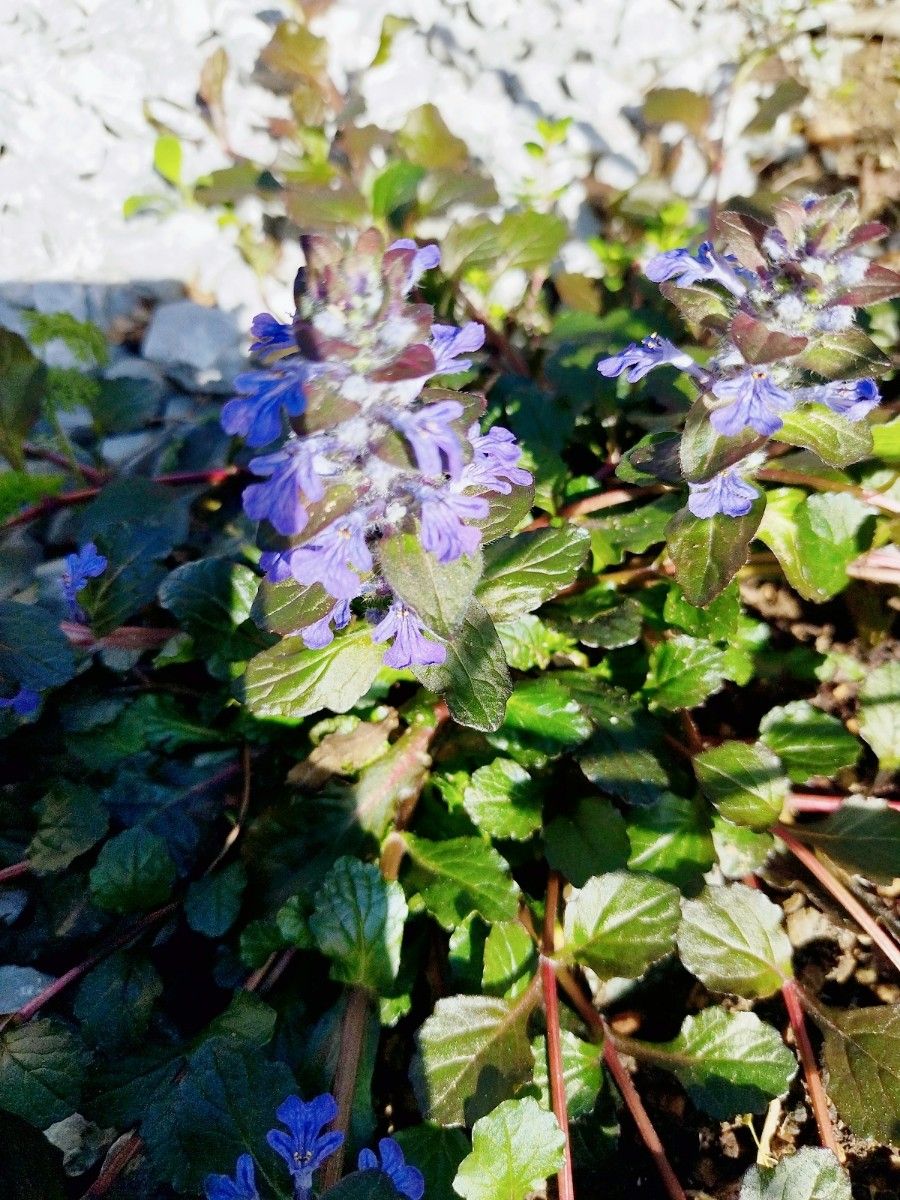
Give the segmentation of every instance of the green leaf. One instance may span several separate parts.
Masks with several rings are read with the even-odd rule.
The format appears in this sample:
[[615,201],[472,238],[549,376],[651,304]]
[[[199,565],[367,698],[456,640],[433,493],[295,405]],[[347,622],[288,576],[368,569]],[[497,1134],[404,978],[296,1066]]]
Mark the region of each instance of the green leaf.
[[762,444],[762,440],[751,428],[746,428],[738,436],[728,437],[718,434],[709,420],[709,409],[702,396],[694,402],[687,416],[680,446],[680,461],[684,479],[693,482],[706,482],[724,469],[740,462],[748,453]]
[[4,521],[26,507],[37,503],[46,497],[57,494],[61,490],[66,478],[61,475],[39,474],[29,474],[25,471],[3,470],[0,473],[0,521]]
[[289,635],[321,619],[331,610],[335,601],[320,584],[302,586],[291,580],[273,584],[262,578],[251,610],[251,618],[262,627],[278,634]]
[[715,859],[714,846],[705,816],[693,801],[668,793],[663,793],[654,805],[636,809],[628,815],[626,830],[631,849],[627,864],[630,870],[646,872],[682,888],[695,888]]
[[635,1053],[673,1073],[683,1085],[694,1103],[705,1112],[719,1119],[729,1119],[738,1114],[764,1111],[771,1100],[786,1093],[797,1070],[796,1061],[776,1030],[749,1012],[730,1012],[718,1007],[711,1007],[685,1019],[677,1037],[666,1043],[634,1043]]
[[149,910],[164,903],[168,898],[175,880],[176,870],[163,839],[142,826],[136,826],[117,835],[105,844],[90,875],[91,894],[96,904],[103,908],[120,913]]
[[380,1170],[371,1169],[353,1171],[333,1187],[322,1193],[322,1200],[402,1200],[401,1194],[397,1190],[389,1176]]
[[682,921],[677,935],[678,951],[684,965],[712,991],[731,993],[749,999],[765,998],[778,991],[785,980],[792,977],[792,957],[791,944],[782,926],[783,910],[759,891],[739,883],[727,887],[711,886],[697,899],[682,902]]
[[266,1132],[273,1127],[273,1114],[284,1098],[296,1090],[294,1079],[286,1064],[268,1062],[253,1044],[215,1037],[205,1042],[191,1058],[182,1079],[148,1107],[141,1130],[157,1172],[179,1192],[198,1194],[208,1173],[221,1173],[243,1153],[253,1154],[263,1179],[272,1185],[282,1174],[265,1142]]
[[184,905],[187,922],[193,930],[210,938],[218,938],[224,935],[233,924],[240,910],[241,900],[247,881],[246,871],[242,863],[235,862],[221,870],[192,882],[188,890]]
[[527,671],[535,667],[545,670],[557,654],[569,655],[578,651],[575,638],[547,624],[533,614],[526,614],[514,620],[499,623],[496,628],[507,663],[512,669]]
[[534,610],[574,581],[588,554],[590,537],[587,531],[573,526],[566,526],[557,529],[549,528],[524,533],[495,542],[484,550],[484,573],[475,591],[493,621],[505,621]]
[[548,865],[561,872],[566,879],[576,887],[584,887],[590,878],[625,867],[629,852],[629,844],[624,818],[608,800],[594,795],[578,799],[571,813],[554,818],[545,827],[544,836]]
[[90,1041],[113,1050],[138,1039],[147,1029],[155,1003],[162,993],[163,987],[159,974],[147,958],[133,951],[117,951],[94,968],[82,981],[75,1002],[74,1011]]
[[652,716],[634,707],[628,695],[615,689],[605,689],[598,681],[589,698],[582,690],[574,692],[583,705],[588,706],[595,728],[591,738],[576,756],[581,769],[587,778],[603,791],[636,805],[654,804],[669,787],[668,775],[657,754],[661,749],[661,733]]
[[45,610],[35,605],[27,605],[11,601],[0,601],[0,676],[37,692],[65,683],[75,675],[74,658],[67,639],[60,629],[58,622]]
[[701,788],[719,812],[729,821],[756,829],[765,829],[779,818],[790,791],[790,783],[777,756],[760,742],[750,745],[735,741],[727,741],[694,757],[694,765]]
[[75,1034],[57,1020],[41,1018],[22,1025],[9,1027],[0,1034],[0,1093],[3,1108],[41,1129],[67,1116],[77,1109],[82,1085],[82,1076],[89,1056]]
[[823,335],[815,339],[794,361],[793,365],[810,371],[826,379],[841,379],[881,373],[891,364],[878,347],[862,329],[852,328],[843,332]]
[[532,270],[550,264],[568,235],[566,222],[553,214],[529,211],[507,214],[497,225],[485,217],[476,217],[469,221],[454,224],[444,239],[442,248],[444,269],[448,275],[458,275],[474,268],[488,269],[497,274],[512,269]]
[[533,977],[537,968],[537,952],[534,943],[522,924],[517,921],[499,922],[492,926],[485,942],[482,985],[487,994],[500,995],[513,1000],[525,990]]
[[165,134],[157,138],[154,149],[154,168],[163,179],[174,186],[179,186],[182,178],[182,148],[179,139],[173,135]]
[[159,602],[177,617],[184,630],[191,635],[200,656],[224,654],[229,641],[234,638],[237,627],[249,618],[259,582],[258,578],[249,567],[220,558],[206,558],[177,568],[168,575],[159,590]]
[[796,1152],[781,1159],[774,1168],[752,1166],[743,1178],[739,1200],[853,1200],[850,1177],[830,1150],[808,1147],[803,1147]]
[[400,951],[407,911],[403,890],[397,882],[384,880],[376,866],[350,857],[342,857],[337,860],[325,878],[317,894],[315,910],[309,920],[309,925],[320,951],[332,960],[331,976],[338,981],[367,988],[374,992],[387,991],[396,978],[400,963]]
[[639,485],[660,481],[668,483],[680,483],[682,479],[679,455],[680,437],[676,433],[657,432],[646,434],[630,449],[624,452],[616,469],[616,477],[627,483]]
[[373,643],[367,626],[361,625],[339,635],[323,649],[309,650],[299,636],[285,637],[273,647],[255,656],[249,663],[243,686],[243,698],[249,709],[255,716],[297,719],[327,708],[334,712],[346,712],[369,689],[381,665],[384,648]]
[[848,871],[859,873],[867,878],[887,885],[900,876],[900,814],[888,806],[886,802],[874,798],[850,797],[837,809],[822,820],[810,823],[799,824],[793,827],[798,838],[824,851],[830,858]]
[[542,790],[522,767],[509,759],[497,758],[490,763],[477,769],[473,774],[464,796],[464,808],[475,824],[491,837],[525,840],[541,825],[541,806]]
[[228,1007],[208,1025],[202,1036],[203,1041],[214,1037],[224,1037],[240,1040],[260,1049],[270,1043],[275,1031],[277,1016],[276,1011],[253,993],[245,990],[236,991]]
[[27,343],[20,335],[0,327],[0,451],[12,467],[22,471],[26,468],[22,445],[25,438],[40,415],[42,396],[46,387],[47,369],[32,353]]
[[519,891],[510,875],[508,864],[490,844],[477,837],[463,837],[432,841],[409,834],[404,834],[408,853],[417,870],[410,882],[420,893],[425,906],[445,928],[452,929],[474,910],[489,922],[511,920],[517,915]]
[[413,1065],[412,1079],[420,1106],[427,1117],[444,1125],[471,1124],[508,1097],[515,1088],[529,1078],[534,1062],[527,1034],[527,1019],[534,1002],[528,992],[514,1002],[496,997],[460,995],[438,1000],[433,1013],[423,1024],[417,1034],[418,1056]]
[[760,870],[774,846],[774,837],[767,832],[757,833],[745,826],[732,823],[716,812],[713,818],[712,838],[719,868],[726,879],[738,879]]
[[539,678],[517,681],[507,704],[504,724],[488,739],[496,748],[513,753],[517,751],[526,765],[538,766],[585,741],[591,734],[592,724],[582,707],[557,676],[546,674]]
[[779,488],[769,492],[766,512],[757,535],[774,553],[790,585],[805,599],[822,602],[837,594],[850,582],[846,572],[847,565],[865,548],[860,532],[872,513],[867,507],[850,495],[839,493],[825,493],[809,496],[797,489]]
[[393,225],[400,226],[407,211],[415,205],[418,186],[427,173],[423,167],[404,160],[395,160],[382,170],[372,184],[372,212],[376,217],[386,219]]
[[717,642],[732,642],[739,630],[741,619],[741,604],[739,586],[734,582],[705,606],[696,606],[687,600],[681,588],[676,584],[671,586],[667,593],[663,609],[663,617],[666,622],[688,634]]
[[601,978],[623,977],[636,978],[650,966],[673,950],[680,917],[678,889],[652,876],[618,870],[590,880],[583,889],[574,892],[565,910],[564,926],[567,953],[576,961],[591,967]]
[[36,808],[39,818],[38,830],[28,848],[27,855],[32,867],[39,872],[61,871],[96,844],[106,833],[108,826],[108,815],[93,789],[60,778]]
[[881,770],[892,770],[900,766],[900,663],[895,661],[884,664],[866,675],[859,692],[859,733],[877,755]]
[[546,1179],[562,1167],[565,1155],[565,1138],[553,1114],[542,1109],[532,1097],[519,1100],[508,1100],[475,1123],[472,1134],[472,1151],[461,1163],[453,1185],[456,1192],[466,1200],[523,1200],[541,1187]]
[[872,434],[868,425],[863,421],[852,422],[822,405],[815,404],[784,413],[782,427],[775,435],[776,439],[787,444],[812,450],[823,462],[835,467],[843,467],[869,457],[873,450]]
[[765,497],[759,496],[746,516],[734,518],[721,514],[705,519],[694,517],[685,506],[671,519],[666,532],[669,553],[675,566],[676,577],[689,604],[706,607],[720,595],[748,559],[751,544],[761,523],[766,505]]
[[770,710],[760,721],[760,740],[780,758],[791,780],[800,784],[815,776],[832,776],[842,768],[851,766],[857,761],[860,751],[860,744],[839,719],[823,712],[806,701],[800,700]]
[[491,619],[477,600],[472,599],[463,616],[460,629],[447,646],[447,657],[444,665],[414,669],[415,675],[428,689],[445,697],[451,716],[460,724],[482,731],[495,730],[502,724],[512,684],[500,640]]
[[708,287],[698,284],[683,288],[671,282],[665,282],[660,285],[660,291],[678,310],[688,323],[705,329],[724,330],[730,321],[731,313],[727,303],[721,294],[712,287]]
[[456,1194],[453,1190],[452,1183],[460,1164],[470,1150],[467,1136],[459,1129],[444,1129],[426,1122],[401,1130],[395,1136],[408,1162],[413,1164],[424,1174],[426,1185],[426,1194],[430,1200],[456,1200]]
[[395,593],[412,606],[425,624],[442,637],[449,638],[460,628],[482,570],[481,554],[465,555],[448,564],[440,564],[435,557],[424,550],[419,539],[411,534],[401,534],[384,540],[380,550],[380,561],[385,577]]
[[824,1062],[828,1075],[828,1093],[840,1116],[857,1136],[900,1146],[900,1004],[842,1010],[813,1008],[812,1012],[824,1035]]
[[[563,1077],[569,1118],[573,1121],[590,1114],[605,1083],[602,1062],[602,1045],[585,1042],[566,1029],[562,1029],[560,1033],[562,1054]],[[551,1109],[550,1083],[547,1068],[546,1039],[538,1038],[533,1045],[535,1060],[534,1082],[541,1092],[541,1102],[545,1108]]]
[[728,649],[721,648],[708,641],[684,635],[678,635],[657,644],[651,653],[648,674],[644,689],[652,707],[674,710],[696,707],[724,686],[725,679],[733,677],[735,670],[733,655]]

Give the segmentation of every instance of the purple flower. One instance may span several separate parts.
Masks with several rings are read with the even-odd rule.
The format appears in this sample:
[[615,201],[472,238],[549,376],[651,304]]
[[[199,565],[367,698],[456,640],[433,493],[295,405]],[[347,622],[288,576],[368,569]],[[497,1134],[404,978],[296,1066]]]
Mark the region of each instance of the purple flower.
[[323,1094],[306,1103],[296,1096],[289,1096],[277,1110],[277,1119],[289,1129],[288,1135],[280,1130],[272,1130],[266,1135],[269,1146],[285,1160],[293,1178],[296,1200],[305,1200],[311,1193],[313,1175],[320,1165],[343,1144],[344,1134],[337,1131],[322,1134],[322,1128],[337,1116],[338,1107],[333,1095]]
[[446,564],[456,560],[463,554],[473,555],[481,543],[481,530],[464,522],[486,518],[489,512],[488,502],[482,497],[465,495],[449,489],[439,489],[422,487],[415,492],[421,504],[421,542],[424,549],[435,556],[438,562]]
[[331,627],[333,621],[336,630],[343,629],[349,623],[351,615],[350,604],[348,600],[339,600],[325,616],[300,631],[304,644],[310,649],[320,649],[330,644],[334,639],[334,634]]
[[614,355],[601,360],[596,368],[605,378],[615,378],[625,371],[627,380],[632,383],[636,382],[647,375],[653,369],[664,364],[669,364],[698,377],[701,373],[700,369],[690,356],[680,350],[669,340],[653,334],[641,342],[640,346],[632,342],[626,349]]
[[26,717],[34,715],[40,704],[40,696],[38,692],[20,685],[19,691],[11,697],[0,697],[0,709],[8,709],[14,712],[17,716]]
[[493,426],[486,434],[481,434],[477,421],[468,429],[468,437],[474,451],[473,457],[464,468],[460,483],[461,487],[473,487],[506,495],[510,493],[513,485],[526,486],[532,482],[532,474],[517,465],[522,453],[512,432],[500,426]]
[[745,280],[753,280],[754,276],[738,265],[738,260],[732,255],[723,255],[714,250],[711,242],[706,241],[701,244],[695,257],[686,249],[679,249],[658,254],[649,261],[644,272],[650,280],[657,283],[672,280],[679,286],[689,286],[702,280],[711,280],[720,284],[737,297],[742,297],[747,291]]
[[740,517],[746,515],[751,509],[758,495],[757,490],[740,477],[734,468],[727,468],[705,483],[689,483],[688,509],[697,518],[708,518],[720,514],[732,517]]
[[255,355],[272,353],[277,351],[288,350],[296,352],[297,344],[293,331],[293,325],[279,322],[275,317],[267,313],[260,313],[255,316],[251,323],[251,333],[255,339],[250,348],[250,353]]
[[255,1179],[255,1170],[253,1157],[249,1154],[243,1154],[237,1159],[235,1180],[223,1175],[208,1175],[203,1186],[207,1200],[259,1200]]
[[453,478],[459,477],[463,464],[462,448],[459,435],[451,423],[463,414],[463,406],[459,401],[445,400],[415,410],[390,415],[394,425],[410,443],[418,466],[425,475],[434,478],[439,478],[446,472]]
[[290,567],[290,551],[265,551],[260,555],[259,566],[270,583],[279,583],[292,578]]
[[306,543],[285,553],[284,557],[289,560],[291,573],[296,581],[303,584],[321,583],[327,592],[337,600],[349,600],[360,594],[361,582],[355,571],[366,572],[372,570],[373,560],[366,541],[368,511],[364,509],[345,515],[318,532]]
[[435,360],[435,374],[449,374],[466,370],[471,366],[471,359],[460,356],[480,349],[484,343],[485,333],[483,325],[474,322],[470,322],[460,328],[447,325],[433,325],[431,331],[431,340],[429,344]]
[[383,660],[386,665],[399,670],[415,665],[440,665],[446,660],[446,647],[425,637],[423,625],[415,612],[400,600],[395,600],[383,618],[372,631],[372,640],[378,644],[394,637],[394,642],[385,654]]
[[263,446],[274,440],[282,431],[281,411],[282,406],[290,416],[299,416],[305,409],[306,400],[303,384],[309,376],[309,367],[302,359],[296,359],[280,363],[273,370],[244,372],[235,378],[235,387],[239,395],[225,404],[221,416],[221,424],[227,433],[242,436],[253,447]]
[[755,367],[731,378],[720,380],[713,384],[712,391],[717,398],[729,403],[710,411],[710,422],[716,431],[725,436],[735,436],[749,427],[764,436],[770,436],[779,430],[783,423],[778,414],[792,407],[795,401],[787,392],[772,382],[767,373]]
[[251,459],[250,468],[257,475],[268,477],[268,482],[249,485],[242,494],[245,513],[253,520],[267,519],[282,536],[299,533],[307,523],[307,514],[302,498],[314,503],[324,497],[324,486],[314,467],[315,450],[311,443],[293,439],[281,451]]
[[804,389],[800,394],[803,399],[824,404],[837,413],[854,422],[863,419],[880,401],[881,397],[875,380],[870,377],[852,381],[834,381],[826,384]]
[[424,272],[438,266],[441,260],[441,253],[439,247],[435,244],[431,244],[421,247],[412,239],[405,238],[396,240],[388,247],[388,251],[399,250],[415,250],[407,276],[405,287],[407,292],[414,287]]
[[95,542],[88,542],[76,553],[66,556],[66,569],[62,577],[62,589],[70,617],[74,621],[83,621],[86,617],[76,599],[76,593],[86,587],[89,579],[99,577],[107,568],[109,560],[98,552]]
[[380,1170],[389,1176],[398,1192],[410,1200],[422,1200],[425,1189],[425,1182],[422,1174],[416,1167],[406,1164],[402,1150],[396,1141],[390,1137],[379,1140],[379,1156],[367,1148],[360,1152],[357,1165],[359,1170]]

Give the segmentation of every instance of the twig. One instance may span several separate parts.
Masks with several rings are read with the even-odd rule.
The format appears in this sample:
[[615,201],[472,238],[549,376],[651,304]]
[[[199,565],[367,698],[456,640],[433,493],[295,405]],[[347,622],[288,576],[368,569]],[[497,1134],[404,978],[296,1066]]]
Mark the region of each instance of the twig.
[[507,364],[516,373],[523,376],[528,376],[530,372],[528,363],[524,356],[516,349],[504,332],[493,326],[488,319],[460,289],[459,295],[469,316],[484,327],[485,337],[488,343],[492,344]]
[[136,1132],[132,1132],[126,1141],[119,1147],[111,1161],[106,1162],[98,1178],[94,1181],[83,1195],[80,1200],[89,1200],[106,1194],[116,1181],[125,1168],[143,1149],[143,1142],[141,1138]]
[[805,846],[783,824],[777,823],[771,829],[817,880],[845,909],[856,921],[899,972],[900,970],[900,948],[852,893],[831,874],[813,851]]
[[621,1094],[644,1144],[651,1156],[665,1188],[671,1200],[687,1200],[685,1193],[669,1162],[663,1146],[636,1089],[630,1074],[619,1056],[611,1031],[606,1026],[603,1050],[604,1060]]
[[[349,1129],[351,1111],[369,1006],[369,994],[364,988],[354,987],[349,992],[345,1011],[342,1019],[338,1062],[334,1085],[334,1092],[338,1107],[338,1114],[334,1123],[334,1129],[346,1135]],[[344,1149],[343,1145],[328,1159],[323,1171],[323,1191],[333,1187],[340,1179],[343,1165]]]
[[50,463],[81,475],[88,483],[101,484],[108,478],[108,473],[77,461],[73,463],[64,455],[50,449],[26,443],[22,448],[27,457]]
[[555,518],[545,514],[534,519],[524,530],[529,531],[548,526],[553,519],[571,519],[597,511],[631,502],[648,495],[658,495],[667,490],[659,485],[650,485],[640,488],[615,488],[577,500],[562,508]]
[[240,807],[234,824],[228,834],[220,851],[206,869],[205,875],[210,874],[226,856],[240,835],[245,818],[249,809],[251,790],[251,773],[252,757],[249,744],[245,741],[242,746],[241,761],[241,767],[243,782]]
[[765,467],[756,472],[756,477],[765,481],[805,486],[818,491],[835,492],[850,494],[866,504],[892,515],[900,515],[900,502],[875,490],[793,470],[769,467]]
[[562,1051],[556,974],[553,956],[555,949],[555,928],[560,892],[560,878],[558,872],[551,870],[547,883],[540,969],[546,1017],[546,1037],[548,1070],[552,1107],[564,1137],[564,1163],[557,1175],[559,1200],[575,1200],[566,1091]]
[[818,1129],[821,1146],[832,1151],[840,1162],[844,1159],[830,1116],[827,1098],[817,1060],[810,1041],[802,1005],[798,993],[796,981],[792,978],[784,981],[781,990],[794,1036],[813,1112]]
[[28,861],[23,861],[0,870],[0,884],[4,884],[30,872],[32,867]]

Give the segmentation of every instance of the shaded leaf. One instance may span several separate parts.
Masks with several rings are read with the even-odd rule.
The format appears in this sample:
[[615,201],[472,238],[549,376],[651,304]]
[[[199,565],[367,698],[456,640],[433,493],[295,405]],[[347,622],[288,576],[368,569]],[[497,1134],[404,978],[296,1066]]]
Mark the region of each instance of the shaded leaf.
[[332,960],[331,974],[334,979],[376,992],[389,990],[399,971],[401,945],[408,908],[399,883],[384,880],[376,866],[346,856],[338,859],[326,877],[317,895],[315,909],[309,920],[309,925],[320,951]]
[[516,915],[518,906],[518,890],[509,873],[508,864],[489,843],[474,837],[446,838],[440,842],[405,834],[408,853],[417,870],[411,882],[419,892],[426,907],[445,928],[452,929],[474,910],[488,921],[512,920]]
[[594,796],[578,799],[571,813],[554,818],[545,826],[544,837],[548,863],[576,887],[584,887],[591,877],[623,868],[628,860],[629,844],[624,818],[608,800]]
[[674,564],[676,577],[688,602],[696,606],[707,606],[724,590],[749,557],[750,547],[762,520],[766,505],[765,497],[760,495],[746,516],[734,518],[719,514],[707,519],[694,517],[686,507],[677,512],[667,527],[668,550]]
[[852,766],[859,757],[860,744],[840,720],[801,700],[770,710],[760,721],[760,741],[777,754],[793,782],[802,783],[814,776],[832,776],[843,767]]
[[23,1025],[9,1027],[0,1034],[0,1093],[3,1108],[41,1129],[67,1116],[77,1109],[88,1054],[73,1032],[57,1020],[40,1018]]
[[587,556],[590,540],[588,532],[570,525],[557,529],[547,528],[517,535],[494,543],[485,550],[483,575],[475,593],[493,620],[505,621],[535,609],[574,581]]
[[840,1116],[858,1137],[874,1139],[900,1146],[900,1005],[842,1010],[812,1008],[812,1013],[824,1034],[824,1061],[828,1074],[828,1093]]

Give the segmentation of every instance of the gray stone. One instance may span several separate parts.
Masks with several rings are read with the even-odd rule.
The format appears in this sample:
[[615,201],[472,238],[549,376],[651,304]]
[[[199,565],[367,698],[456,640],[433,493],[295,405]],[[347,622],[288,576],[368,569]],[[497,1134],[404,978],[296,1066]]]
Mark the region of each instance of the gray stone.
[[143,342],[142,351],[145,358],[168,366],[186,366],[203,372],[214,367],[223,356],[233,353],[240,340],[240,334],[230,316],[217,308],[207,308],[188,300],[161,305],[154,313]]

